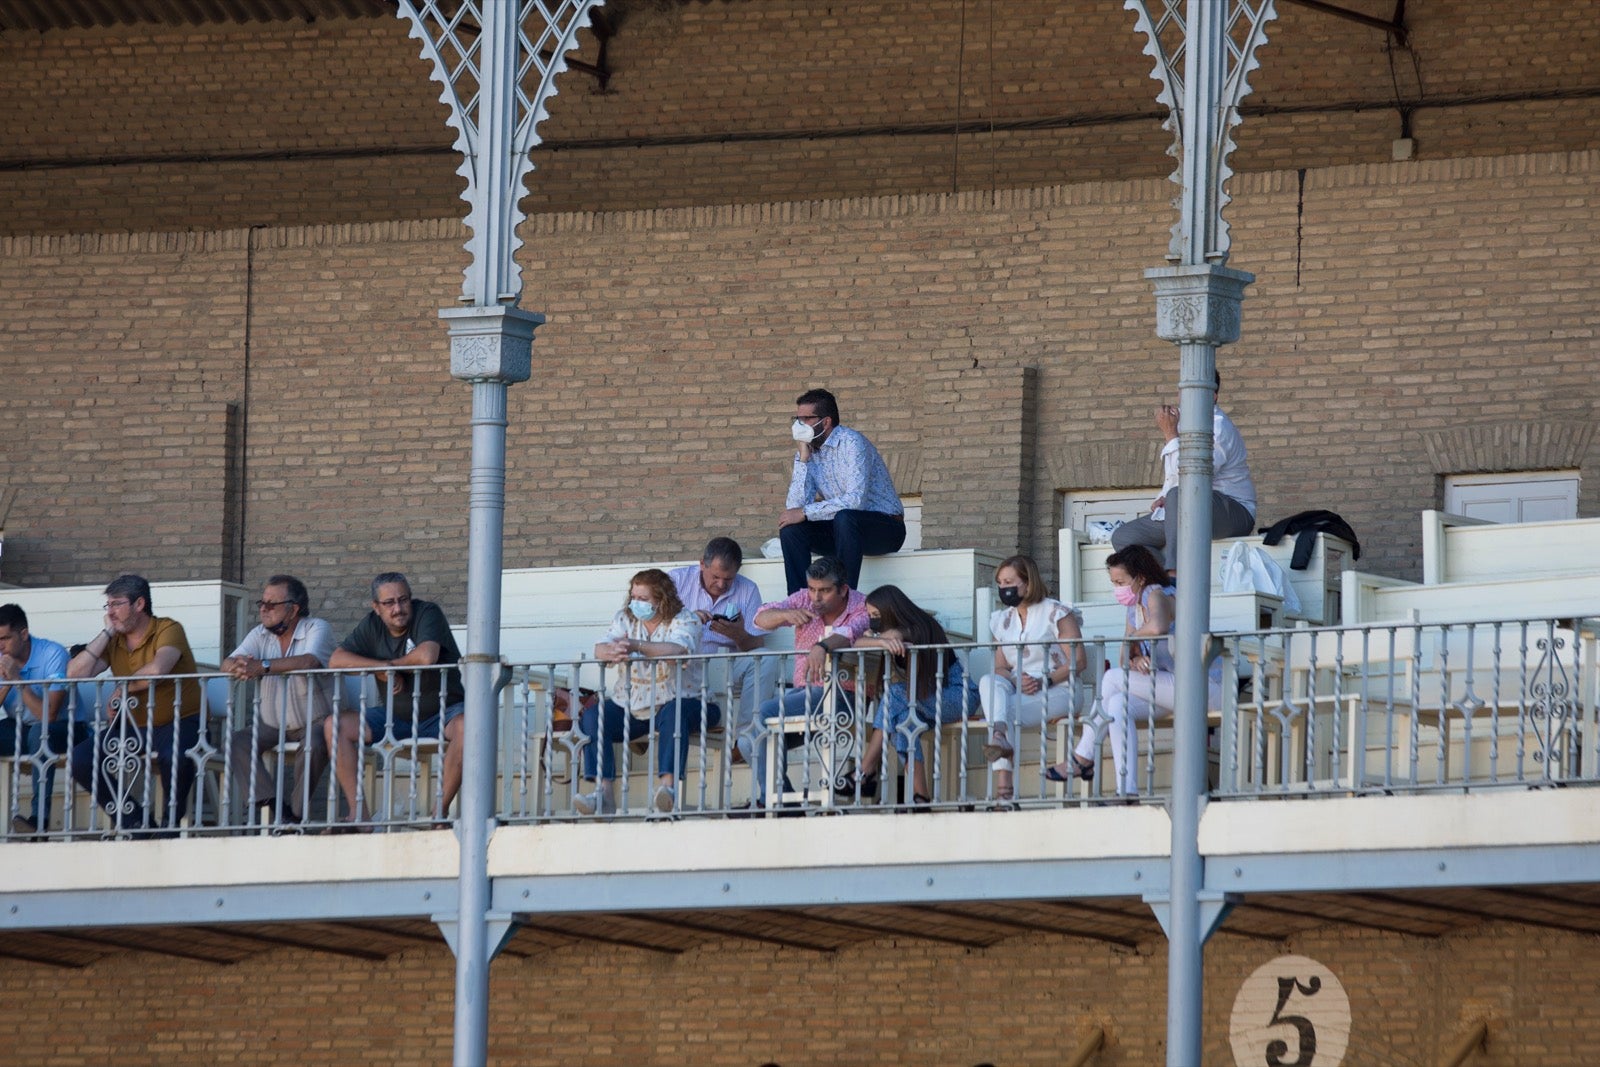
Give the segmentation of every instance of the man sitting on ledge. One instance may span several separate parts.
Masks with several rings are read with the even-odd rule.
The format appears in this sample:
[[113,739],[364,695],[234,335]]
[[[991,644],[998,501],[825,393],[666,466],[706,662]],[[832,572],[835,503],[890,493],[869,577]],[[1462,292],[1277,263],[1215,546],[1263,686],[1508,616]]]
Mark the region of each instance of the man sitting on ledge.
[[785,505],[779,524],[788,593],[793,594],[805,588],[812,553],[834,557],[843,564],[847,585],[853,589],[859,584],[862,556],[894,553],[903,545],[906,536],[903,509],[882,456],[863,434],[841,425],[835,396],[825,389],[810,389],[798,398],[791,433],[798,446]]
[[[1256,515],[1256,495],[1248,464],[1247,449],[1236,426],[1221,408],[1213,403],[1213,471],[1210,516],[1211,540],[1250,535]],[[1156,410],[1156,424],[1165,438],[1161,456],[1166,477],[1162,494],[1152,500],[1151,513],[1122,524],[1112,532],[1112,545],[1119,552],[1133,545],[1146,546],[1162,557],[1169,576],[1176,568],[1179,501],[1177,491],[1178,407],[1164,404]],[[1217,372],[1214,381],[1215,391],[1220,393],[1221,375]]]

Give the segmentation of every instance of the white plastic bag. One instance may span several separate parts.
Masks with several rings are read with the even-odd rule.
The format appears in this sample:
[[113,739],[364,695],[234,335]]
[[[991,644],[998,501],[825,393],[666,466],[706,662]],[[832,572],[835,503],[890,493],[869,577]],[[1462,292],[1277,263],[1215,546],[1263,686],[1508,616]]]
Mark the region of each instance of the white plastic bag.
[[1123,524],[1123,520],[1094,520],[1087,523],[1087,532],[1089,536],[1089,544],[1109,544],[1115,530]]
[[780,558],[783,556],[780,538],[774,536],[764,543],[761,548],[762,557],[770,559],[776,558]]
[[1257,545],[1241,541],[1233,544],[1224,556],[1221,565],[1221,586],[1224,593],[1245,592],[1260,592],[1280,597],[1286,614],[1299,614],[1301,606],[1297,594],[1282,568]]

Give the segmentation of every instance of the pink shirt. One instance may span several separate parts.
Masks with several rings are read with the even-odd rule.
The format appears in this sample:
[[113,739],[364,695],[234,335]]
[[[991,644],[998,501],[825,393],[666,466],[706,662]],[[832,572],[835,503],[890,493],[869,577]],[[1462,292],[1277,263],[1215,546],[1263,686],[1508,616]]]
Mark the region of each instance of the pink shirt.
[[[851,645],[870,628],[864,595],[851,588],[842,614],[831,623],[815,618],[796,628],[795,643],[797,653],[793,675],[793,686],[806,687],[806,652],[823,638],[835,634],[847,636]],[[763,604],[761,610],[811,609],[810,591],[802,589],[783,600]]]

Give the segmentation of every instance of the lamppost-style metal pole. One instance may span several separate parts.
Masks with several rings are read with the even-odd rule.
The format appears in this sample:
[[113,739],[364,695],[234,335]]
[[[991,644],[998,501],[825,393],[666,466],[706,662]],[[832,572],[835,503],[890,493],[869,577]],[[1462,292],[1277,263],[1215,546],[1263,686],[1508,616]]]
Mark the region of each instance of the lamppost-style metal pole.
[[544,317],[516,308],[522,289],[516,254],[525,178],[532,169],[530,151],[566,60],[599,0],[398,0],[398,16],[407,20],[447,104],[466,183],[469,264],[465,271],[461,306],[439,312],[450,328],[451,375],[472,385],[472,441],[469,501],[467,649],[461,661],[465,706],[463,774],[460,793],[458,902],[457,913],[435,917],[457,955],[454,1048],[455,1067],[483,1067],[488,1061],[489,964],[515,925],[511,914],[494,915],[486,855],[495,820],[497,700],[509,385],[530,378],[533,334]]
[[1170,880],[1166,900],[1153,901],[1169,940],[1167,1055],[1168,1067],[1197,1067],[1203,1060],[1203,944],[1227,910],[1227,900],[1207,898],[1198,834],[1207,794],[1207,645],[1210,604],[1215,348],[1238,339],[1242,293],[1254,276],[1226,268],[1230,234],[1222,215],[1234,124],[1266,25],[1275,15],[1273,0],[1162,0],[1160,16],[1152,16],[1148,0],[1125,0],[1146,36],[1179,154],[1179,215],[1168,257],[1174,265],[1145,272],[1156,292],[1158,336],[1179,345],[1179,517],[1175,558],[1178,586],[1174,635],[1175,691]]

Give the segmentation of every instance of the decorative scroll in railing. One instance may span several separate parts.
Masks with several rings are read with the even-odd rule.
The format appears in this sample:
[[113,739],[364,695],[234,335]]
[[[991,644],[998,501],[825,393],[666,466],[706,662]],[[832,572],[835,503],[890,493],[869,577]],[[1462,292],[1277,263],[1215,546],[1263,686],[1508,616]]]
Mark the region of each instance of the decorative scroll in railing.
[[[1095,639],[1038,646],[960,644],[906,649],[903,655],[853,649],[834,654],[821,676],[796,679],[793,653],[673,657],[618,665],[586,661],[506,666],[500,675],[497,816],[504,822],[807,816],[818,813],[1011,809],[1161,799],[1171,775],[1171,688],[1164,648]],[[0,811],[10,841],[242,833],[372,832],[445,826],[455,817],[459,699],[451,671],[432,667],[383,675],[321,670],[274,677],[266,686],[215,675],[60,682],[66,703],[48,728],[16,719],[0,721]],[[1218,636],[1209,673],[1213,795],[1315,795],[1535,786],[1600,778],[1600,679],[1595,656],[1600,620],[1584,619],[1286,629]]]
[[1417,623],[1277,630],[1226,637],[1221,656],[1238,694],[1232,713],[1222,716],[1217,793],[1396,791],[1544,785],[1598,777],[1596,637],[1600,619],[1572,618],[1441,624]]

